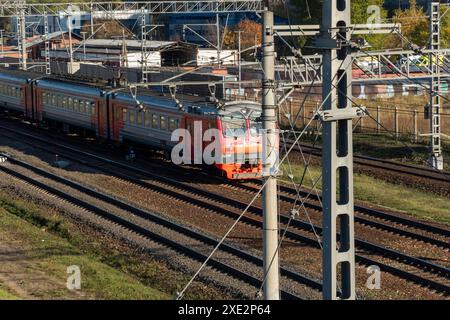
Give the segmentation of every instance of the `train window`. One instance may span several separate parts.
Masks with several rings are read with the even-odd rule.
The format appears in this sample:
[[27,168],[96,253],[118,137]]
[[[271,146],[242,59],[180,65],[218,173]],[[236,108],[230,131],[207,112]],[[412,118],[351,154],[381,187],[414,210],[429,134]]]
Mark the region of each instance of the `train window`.
[[80,112],[80,111],[82,107],[84,102],[82,101],[84,100],[79,100],[77,105],[75,106],[74,104],[74,111],[76,112]]
[[57,107],[62,107],[62,97],[61,96],[57,96]]
[[15,90],[15,96],[16,98],[20,98],[21,96],[21,92],[20,88],[16,87]]
[[130,111],[129,116],[129,121],[131,124],[135,124],[136,122],[136,112],[134,111]]
[[25,98],[24,97],[24,90],[21,88],[19,88],[19,94],[21,99]]
[[95,103],[91,103],[91,115],[95,115],[96,113],[96,107]]
[[123,113],[123,119],[122,117],[123,122],[127,122],[127,109],[125,108],[124,107],[122,111]]
[[144,111],[144,125],[146,126],[150,126],[150,113],[146,111]]
[[63,97],[62,100],[62,107],[65,109],[67,109],[68,102],[68,98],[67,97]]
[[45,93],[46,92],[42,93],[42,98],[43,104],[48,104],[47,94]]
[[167,129],[167,125],[166,118],[165,116],[160,116],[160,129],[164,130]]
[[69,97],[68,100],[68,109],[72,110],[73,108],[73,103],[74,99],[71,97]]
[[152,116],[152,127],[154,128],[158,128],[159,121],[158,120],[158,115],[154,114]]
[[53,94],[51,97],[51,105],[56,106],[57,104],[57,99],[56,95]]
[[143,123],[143,112],[138,112],[137,115],[137,123],[138,125],[142,125]]
[[174,130],[178,129],[179,121],[178,119],[173,118],[169,118],[169,129],[170,131],[174,131]]
[[78,99],[74,99],[73,102],[71,110],[73,111],[74,110],[78,110],[79,108],[79,101]]
[[84,113],[86,112],[85,103],[87,102],[83,101],[80,101],[79,107],[79,111],[80,113]]

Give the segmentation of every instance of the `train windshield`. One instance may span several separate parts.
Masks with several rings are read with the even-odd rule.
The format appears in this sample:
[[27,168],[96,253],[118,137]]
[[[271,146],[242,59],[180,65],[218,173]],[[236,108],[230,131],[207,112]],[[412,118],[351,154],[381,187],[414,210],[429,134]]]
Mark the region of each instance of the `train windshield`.
[[222,116],[222,127],[223,135],[226,137],[240,137],[245,135],[247,129],[246,120],[244,116],[240,113],[235,112],[237,113],[231,113],[227,115]]
[[260,131],[262,128],[261,113],[257,112],[252,112],[250,116],[249,117],[249,125],[250,133],[252,136],[256,136],[260,134]]

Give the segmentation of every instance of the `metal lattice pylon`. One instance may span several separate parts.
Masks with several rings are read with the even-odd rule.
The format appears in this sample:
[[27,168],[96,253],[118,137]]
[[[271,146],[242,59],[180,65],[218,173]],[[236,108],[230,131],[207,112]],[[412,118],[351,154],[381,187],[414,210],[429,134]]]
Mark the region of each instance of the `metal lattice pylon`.
[[430,154],[429,163],[434,169],[443,170],[443,159],[441,143],[441,108],[440,85],[440,74],[441,54],[439,53],[440,47],[440,7],[439,2],[431,2],[429,7],[430,21],[430,50],[432,50],[429,54],[429,62],[431,74],[430,83],[429,119],[430,121]]
[[23,9],[21,9],[18,16],[16,20],[17,24],[17,46],[19,53],[19,63],[20,69],[25,70],[27,70],[27,63],[26,48],[25,44],[26,34],[26,23],[25,14]]
[[48,75],[52,74],[51,73],[50,54],[50,50],[49,31],[49,27],[48,16],[46,12],[44,12],[44,30],[45,44],[44,42],[45,48],[45,73]]
[[148,76],[149,70],[148,71],[148,66],[147,39],[147,27],[146,14],[144,9],[142,9],[141,14],[141,64],[142,80],[140,80],[144,83],[148,83]]

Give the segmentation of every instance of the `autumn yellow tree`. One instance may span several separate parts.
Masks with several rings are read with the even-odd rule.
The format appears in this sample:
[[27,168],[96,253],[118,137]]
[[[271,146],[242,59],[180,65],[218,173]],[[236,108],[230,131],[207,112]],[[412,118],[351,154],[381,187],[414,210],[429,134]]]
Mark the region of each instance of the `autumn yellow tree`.
[[[395,10],[393,17],[393,22],[401,24],[401,31],[403,36],[409,41],[421,47],[426,45],[428,41],[429,35],[429,20],[426,13],[423,8],[417,5],[416,0],[410,0],[410,7],[404,10]],[[392,39],[394,42],[394,47],[408,47],[409,43],[407,43],[399,37],[395,37]]]
[[244,19],[237,24],[235,30],[237,31],[241,31],[241,48],[245,49],[255,45],[260,45],[262,42],[262,25],[254,21],[248,19]]
[[[262,25],[254,21],[248,19],[244,19],[239,22],[234,28],[228,28],[224,30],[224,47],[230,49],[237,49],[239,44],[238,43],[238,35],[237,31],[241,31],[240,35],[241,37],[241,51],[256,45],[260,45],[262,41]],[[247,56],[253,52],[251,49],[250,51],[243,53],[243,56]]]

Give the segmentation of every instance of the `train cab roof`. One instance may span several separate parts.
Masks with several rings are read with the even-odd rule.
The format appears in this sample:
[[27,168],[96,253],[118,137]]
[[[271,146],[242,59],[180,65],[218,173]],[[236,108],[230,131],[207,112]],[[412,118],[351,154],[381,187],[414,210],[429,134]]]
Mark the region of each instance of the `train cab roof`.
[[253,113],[260,113],[262,112],[262,108],[261,104],[256,102],[251,101],[247,101],[243,100],[245,101],[232,101],[226,102],[223,108],[219,110],[219,115],[221,116],[225,116],[234,113],[241,113],[244,115],[249,115]]

